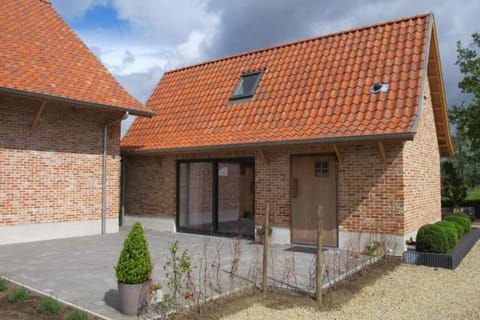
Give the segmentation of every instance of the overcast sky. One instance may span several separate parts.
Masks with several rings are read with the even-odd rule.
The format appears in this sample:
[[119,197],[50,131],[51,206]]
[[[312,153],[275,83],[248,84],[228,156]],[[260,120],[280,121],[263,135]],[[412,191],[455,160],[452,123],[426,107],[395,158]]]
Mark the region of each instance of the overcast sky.
[[283,43],[412,15],[433,12],[436,20],[448,105],[459,104],[464,98],[456,85],[461,77],[456,64],[456,41],[460,40],[467,45],[473,32],[480,32],[478,17],[480,10],[480,0],[453,1],[449,0],[422,1],[400,0],[341,0],[331,1],[309,0],[179,0],[51,0],[59,13],[93,51],[126,89],[140,101],[145,102],[165,71],[215,58]]

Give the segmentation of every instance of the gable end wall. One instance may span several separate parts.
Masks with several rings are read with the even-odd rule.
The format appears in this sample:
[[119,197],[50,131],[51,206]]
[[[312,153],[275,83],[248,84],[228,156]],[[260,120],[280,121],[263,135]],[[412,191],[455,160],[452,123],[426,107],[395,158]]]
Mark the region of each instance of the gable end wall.
[[422,225],[433,222],[441,218],[441,200],[440,157],[431,97],[428,80],[425,86],[422,115],[417,128],[417,132],[413,140],[406,142],[403,151],[404,172],[405,216],[405,233],[416,232]]
[[[75,111],[72,107],[47,103],[36,127],[32,129],[31,124],[41,104],[40,101],[4,95],[0,95],[0,234],[0,243],[23,242],[90,234],[100,234],[101,228],[103,127],[105,123],[120,118],[118,114],[112,114],[89,109],[79,109]],[[115,127],[109,138],[109,145],[107,165],[107,232],[118,231],[120,157],[119,156],[119,127]]]

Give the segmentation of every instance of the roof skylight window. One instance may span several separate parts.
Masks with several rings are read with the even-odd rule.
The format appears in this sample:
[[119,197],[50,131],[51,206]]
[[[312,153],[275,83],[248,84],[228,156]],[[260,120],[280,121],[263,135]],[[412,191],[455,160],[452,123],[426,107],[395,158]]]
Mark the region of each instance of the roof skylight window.
[[370,93],[375,94],[382,92],[387,92],[389,88],[389,84],[385,82],[375,82],[377,83],[373,83],[370,88]]
[[253,96],[260,80],[263,71],[258,71],[252,72],[242,74],[238,83],[230,99],[231,100],[245,99]]

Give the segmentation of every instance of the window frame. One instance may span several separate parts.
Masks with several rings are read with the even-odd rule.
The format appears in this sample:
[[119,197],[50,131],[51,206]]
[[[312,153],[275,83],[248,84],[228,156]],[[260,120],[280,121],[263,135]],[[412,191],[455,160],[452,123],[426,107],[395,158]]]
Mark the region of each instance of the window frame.
[[[329,161],[325,160],[317,160],[319,161],[314,161],[314,177],[328,177],[330,173],[330,165]],[[317,168],[317,164],[319,164],[319,165]]]
[[[262,76],[264,72],[264,70],[258,70],[256,71],[246,72],[241,74],[233,90],[233,92],[229,99],[230,101],[234,101],[244,99],[248,99],[254,96],[255,93]],[[238,87],[243,77],[251,76],[253,75],[257,75],[257,77],[252,88],[251,92],[250,92],[246,94],[239,95],[235,95],[234,93]]]

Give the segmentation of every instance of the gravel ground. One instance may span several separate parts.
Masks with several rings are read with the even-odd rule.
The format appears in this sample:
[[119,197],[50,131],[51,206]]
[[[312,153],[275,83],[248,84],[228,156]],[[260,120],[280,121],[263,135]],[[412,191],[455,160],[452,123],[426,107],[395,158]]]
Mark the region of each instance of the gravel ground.
[[325,312],[305,307],[298,307],[282,310],[267,308],[259,303],[223,319],[230,320],[259,319],[291,320],[296,319],[451,319],[480,319],[480,242],[478,242],[456,270],[437,269],[421,266],[415,266],[403,264],[391,272],[381,277],[374,283],[361,289],[354,297],[337,310]]

